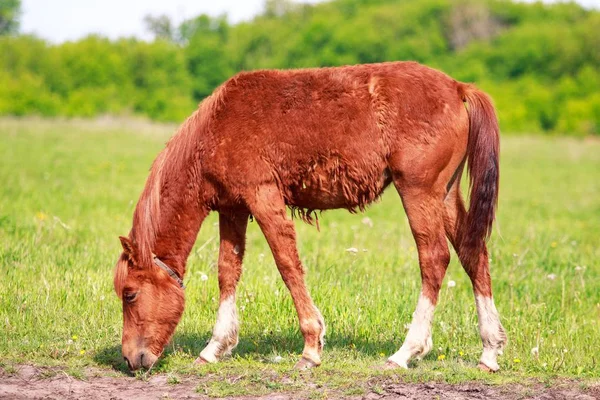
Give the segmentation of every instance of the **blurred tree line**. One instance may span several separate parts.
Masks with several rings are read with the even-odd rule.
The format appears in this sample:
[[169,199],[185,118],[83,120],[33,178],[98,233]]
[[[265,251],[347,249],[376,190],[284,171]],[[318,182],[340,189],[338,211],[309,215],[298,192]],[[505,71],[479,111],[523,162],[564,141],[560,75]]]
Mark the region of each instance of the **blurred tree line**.
[[[395,60],[415,60],[440,69],[461,81],[474,82],[492,95],[498,108],[502,127],[505,132],[543,132],[579,135],[600,134],[600,12],[585,9],[574,3],[520,3],[503,0],[337,0],[316,5],[296,4],[288,0],[266,0],[264,12],[252,21],[231,25],[225,17],[215,18],[203,15],[176,25],[166,16],[147,16],[144,22],[156,38],[152,43],[131,38],[114,41],[92,35],[79,41],[53,45],[35,37],[15,34],[15,25],[5,15],[18,17],[18,13],[0,10],[0,114],[58,116],[92,116],[100,114],[142,114],[158,120],[179,121],[189,115],[199,101],[230,76],[241,70],[327,66]],[[6,3],[19,4],[17,0],[1,0]]]

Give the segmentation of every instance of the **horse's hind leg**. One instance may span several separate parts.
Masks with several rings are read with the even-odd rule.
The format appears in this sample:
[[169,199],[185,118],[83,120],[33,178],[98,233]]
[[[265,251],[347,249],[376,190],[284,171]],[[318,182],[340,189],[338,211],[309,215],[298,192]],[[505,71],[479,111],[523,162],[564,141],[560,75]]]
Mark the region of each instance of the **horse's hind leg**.
[[483,351],[480,361],[479,368],[496,372],[499,368],[497,361],[497,356],[501,351],[507,340],[505,332],[501,324],[492,296],[488,254],[485,244],[479,249],[460,248],[461,232],[466,231],[466,219],[467,213],[459,188],[460,179],[457,179],[447,195],[445,202],[445,227],[447,235],[458,255],[464,268],[472,281],[477,308],[480,334],[483,344]]
[[236,295],[236,287],[242,272],[242,264],[245,247],[245,238],[249,213],[245,212],[227,214],[222,212],[219,215],[220,243],[218,267],[218,276],[220,292],[220,303],[216,322],[210,342],[202,351],[196,362],[216,362],[222,356],[231,352],[238,342],[238,322],[235,293]]
[[422,280],[422,288],[408,333],[400,350],[390,357],[387,365],[391,367],[399,366],[406,368],[411,358],[416,357],[421,358],[429,352],[433,345],[431,337],[431,325],[435,307],[437,303],[439,291],[449,262],[450,256],[444,230],[443,209],[443,193],[430,189],[418,187],[405,187],[402,182],[394,181],[401,196],[417,246]]
[[258,188],[247,201],[249,208],[261,229],[271,249],[277,266],[282,278],[290,292],[299,318],[300,328],[304,338],[304,348],[301,359],[295,367],[301,369],[320,365],[321,361],[320,357],[323,345],[323,338],[325,331],[324,321],[319,311],[315,306],[305,285],[303,268],[297,252],[294,223],[287,217],[285,202],[276,185],[266,185]]

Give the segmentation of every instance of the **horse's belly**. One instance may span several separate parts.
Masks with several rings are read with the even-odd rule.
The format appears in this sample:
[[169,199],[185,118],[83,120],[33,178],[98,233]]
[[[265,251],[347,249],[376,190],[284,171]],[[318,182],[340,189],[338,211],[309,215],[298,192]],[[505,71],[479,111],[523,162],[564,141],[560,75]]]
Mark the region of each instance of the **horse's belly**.
[[322,210],[343,208],[350,209],[363,209],[378,198],[391,181],[391,176],[386,167],[369,171],[361,171],[355,174],[347,173],[331,173],[331,171],[322,171],[316,170],[306,175],[299,181],[288,186],[287,194],[288,204],[291,206],[308,210]]

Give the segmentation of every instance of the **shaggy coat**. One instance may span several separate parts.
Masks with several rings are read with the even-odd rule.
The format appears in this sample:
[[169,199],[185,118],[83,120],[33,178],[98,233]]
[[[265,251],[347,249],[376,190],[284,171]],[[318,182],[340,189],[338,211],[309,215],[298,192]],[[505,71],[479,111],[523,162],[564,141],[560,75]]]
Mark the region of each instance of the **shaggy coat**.
[[[121,238],[124,250],[115,272],[115,290],[124,302],[123,354],[132,369],[153,364],[172,335],[183,310],[183,292],[153,260],[156,256],[183,279],[186,261],[203,220],[211,210],[220,213],[221,248],[219,254],[219,279],[221,304],[212,340],[198,360],[202,362],[214,362],[237,344],[237,313],[235,309],[235,290],[241,271],[248,217],[255,217],[269,244],[283,278],[293,297],[306,345],[299,368],[319,365],[325,325],[304,284],[303,271],[296,249],[294,227],[286,212],[286,207],[310,223],[316,210],[344,208],[354,213],[375,201],[392,182],[401,196],[418,249],[423,286],[412,327],[398,356],[391,357],[388,366],[405,366],[410,358],[429,350],[431,316],[450,256],[446,238],[452,243],[473,283],[479,312],[485,326],[480,325],[484,348],[483,366],[496,371],[495,357],[506,340],[493,303],[485,240],[490,233],[497,201],[499,136],[496,116],[489,97],[473,86],[459,82],[438,71],[413,62],[392,62],[332,68],[243,72],[229,79],[200,104],[155,160],[134,214],[130,236]],[[470,208],[467,214],[458,187],[466,160],[471,180]]]

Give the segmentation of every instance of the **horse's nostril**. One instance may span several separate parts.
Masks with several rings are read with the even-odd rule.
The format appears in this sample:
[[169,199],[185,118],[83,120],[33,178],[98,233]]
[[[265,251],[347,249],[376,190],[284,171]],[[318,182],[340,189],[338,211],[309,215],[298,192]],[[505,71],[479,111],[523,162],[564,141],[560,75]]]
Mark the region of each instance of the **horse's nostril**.
[[124,357],[124,359],[127,365],[130,370],[133,370],[132,366],[130,362],[127,357]]
[[143,363],[145,353],[143,351],[140,355],[140,365],[143,366],[144,366],[144,361]]

